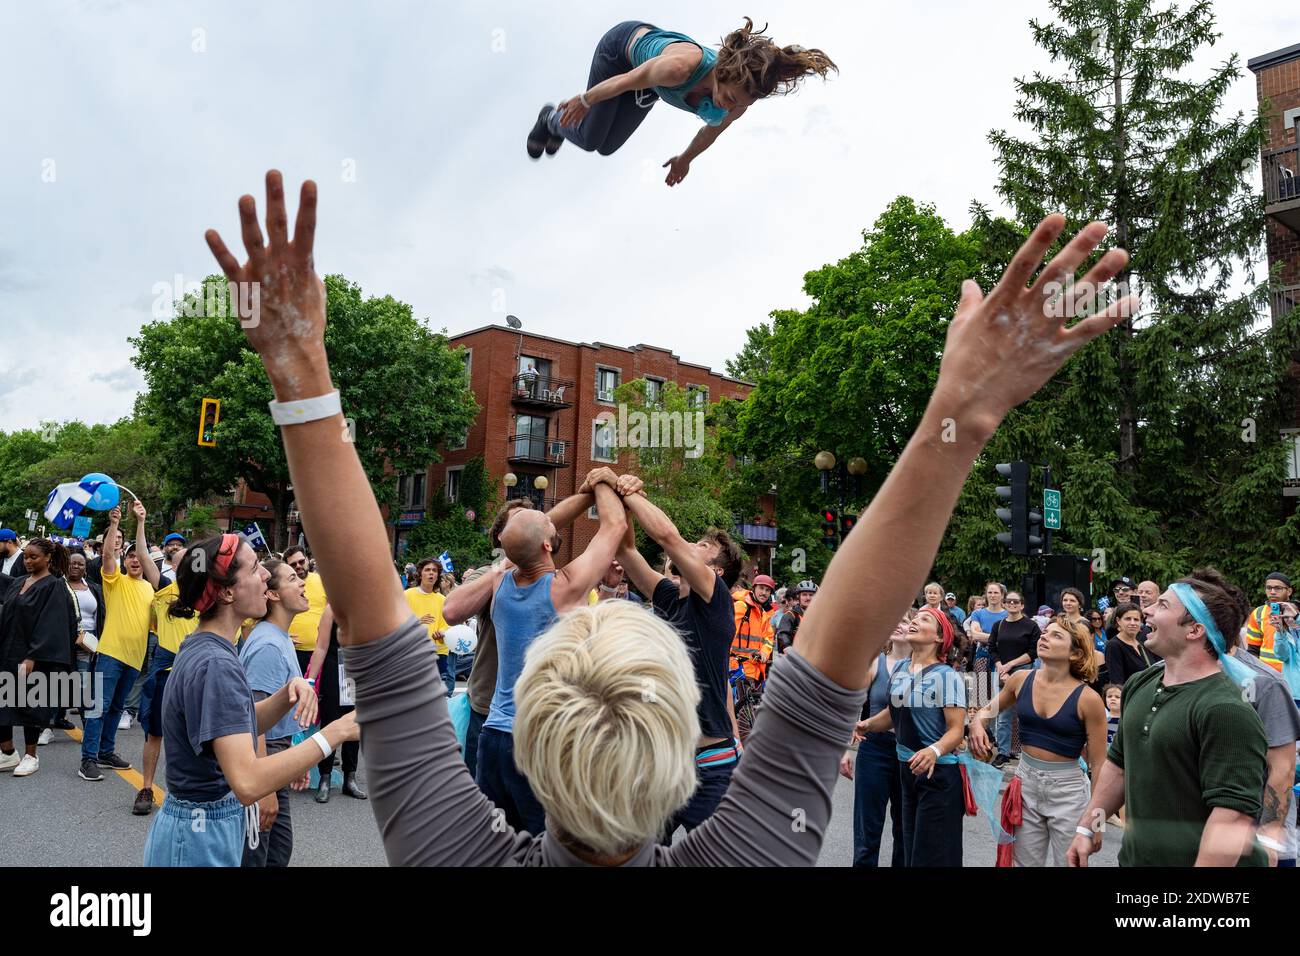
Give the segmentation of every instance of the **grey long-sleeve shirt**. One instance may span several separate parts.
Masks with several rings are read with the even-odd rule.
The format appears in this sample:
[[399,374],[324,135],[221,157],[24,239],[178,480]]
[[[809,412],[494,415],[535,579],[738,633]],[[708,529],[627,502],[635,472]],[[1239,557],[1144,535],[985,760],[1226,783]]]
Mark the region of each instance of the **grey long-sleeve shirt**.
[[[343,647],[345,669],[355,682],[356,714],[366,758],[370,799],[390,865],[586,866],[549,833],[538,836],[513,830],[477,787],[462,761],[428,630],[413,617],[395,631],[363,646]],[[831,815],[831,797],[840,757],[868,692],[840,689],[793,650],[769,679],[762,710],[728,790],[713,817],[670,848],[649,842],[623,866],[721,866],[812,865],[817,859]]]

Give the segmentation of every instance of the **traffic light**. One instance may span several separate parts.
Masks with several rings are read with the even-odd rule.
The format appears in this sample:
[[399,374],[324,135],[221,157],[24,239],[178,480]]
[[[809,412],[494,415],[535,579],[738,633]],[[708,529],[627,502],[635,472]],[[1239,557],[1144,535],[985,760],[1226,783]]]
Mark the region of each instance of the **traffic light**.
[[840,538],[841,542],[846,538],[856,524],[857,515],[841,514],[839,520]]
[[834,510],[828,509],[822,512],[822,526],[823,542],[829,550],[834,551],[836,547],[838,534],[838,515]]
[[1009,506],[999,507],[996,511],[997,516],[1010,529],[997,535],[998,542],[1007,546],[1014,555],[1029,555],[1029,500],[1028,463],[1023,461],[1008,463],[997,463],[996,468],[999,475],[1010,480],[1010,485],[999,485],[996,490],[998,498]]
[[1030,508],[1027,517],[1027,554],[1041,554],[1044,542],[1043,533],[1043,516],[1040,511]]
[[204,447],[216,447],[215,428],[218,423],[220,415],[220,400],[213,398],[204,398],[202,402],[198,437],[197,444]]

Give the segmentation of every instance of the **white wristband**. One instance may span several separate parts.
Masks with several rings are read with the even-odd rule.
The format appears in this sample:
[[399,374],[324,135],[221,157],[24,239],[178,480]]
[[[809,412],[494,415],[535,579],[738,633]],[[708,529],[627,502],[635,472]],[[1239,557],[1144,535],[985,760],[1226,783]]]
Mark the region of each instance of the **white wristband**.
[[342,413],[340,394],[335,390],[324,395],[312,398],[291,400],[284,402],[270,401],[269,406],[273,420],[278,425],[295,425],[328,418]]
[[1273,850],[1278,853],[1283,853],[1287,849],[1284,845],[1261,834],[1257,834],[1256,838],[1258,843],[1265,847]]
[[941,758],[944,756],[942,751],[935,745],[928,745],[930,750],[934,751],[936,758]]
[[590,110],[591,107],[585,97],[585,93],[580,93],[579,97],[580,101],[585,108]]
[[318,745],[322,752],[324,758],[330,757],[333,753],[333,749],[322,732],[318,731],[310,739]]
[[1080,825],[1076,827],[1076,833],[1081,836],[1091,839],[1095,836],[1095,832],[1089,828]]

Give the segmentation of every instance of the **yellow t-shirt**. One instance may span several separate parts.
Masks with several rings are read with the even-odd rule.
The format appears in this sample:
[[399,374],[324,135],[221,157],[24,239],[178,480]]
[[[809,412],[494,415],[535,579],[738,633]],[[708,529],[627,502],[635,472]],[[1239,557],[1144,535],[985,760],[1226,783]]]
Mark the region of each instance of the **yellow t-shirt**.
[[445,597],[437,591],[426,593],[417,586],[406,590],[405,595],[408,605],[417,618],[427,615],[434,615],[436,619],[434,624],[426,625],[439,655],[448,655],[448,649],[444,642],[434,637],[436,632],[446,632],[448,625],[443,615]]
[[323,583],[318,573],[310,572],[305,581],[305,591],[309,604],[308,610],[295,616],[290,624],[289,633],[297,650],[310,652],[315,650],[319,625],[328,602]]
[[153,586],[145,578],[135,579],[122,573],[120,567],[113,574],[102,572],[102,583],[105,600],[105,616],[104,633],[99,637],[98,652],[138,670],[142,667],[147,651],[151,607],[154,596]]
[[178,597],[178,586],[176,582],[172,582],[154,594],[151,606],[153,615],[153,629],[158,637],[158,646],[173,653],[177,653],[184,639],[196,630],[198,625],[198,614],[188,619],[171,617],[168,610]]

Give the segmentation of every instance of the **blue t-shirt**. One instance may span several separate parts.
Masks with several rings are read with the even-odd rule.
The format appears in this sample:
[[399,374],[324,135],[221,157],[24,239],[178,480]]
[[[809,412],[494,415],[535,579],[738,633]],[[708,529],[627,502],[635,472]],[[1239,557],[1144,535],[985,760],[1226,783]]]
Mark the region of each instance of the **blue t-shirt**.
[[956,619],[959,624],[964,624],[967,616],[966,612],[958,605],[955,605],[950,608],[946,608]]
[[[985,634],[991,634],[994,623],[1004,620],[1008,613],[1006,609],[994,613],[986,608],[979,608],[969,614],[970,620],[978,623]],[[989,653],[986,643],[976,643],[976,650],[977,656],[987,657]]]
[[189,636],[182,645],[165,688],[163,707],[163,732],[167,788],[175,798],[195,802],[209,802],[221,799],[231,790],[218,763],[212,745],[214,739],[237,734],[250,734],[250,746],[255,746],[257,724],[252,693],[233,644],[217,634],[201,631]]
[[[255,626],[239,650],[239,658],[251,690],[271,695],[277,692],[291,680],[302,676],[292,639],[287,633],[265,619]],[[280,721],[265,733],[268,740],[290,738],[304,728],[293,718],[293,707]]]
[[547,572],[530,584],[521,587],[516,584],[512,569],[506,573],[493,596],[491,614],[496,636],[498,667],[497,680],[489,711],[483,727],[512,733],[515,714],[514,687],[523,669],[526,652],[533,641],[551,626],[558,616],[551,597],[551,590],[555,572]]
[[[966,707],[965,681],[962,676],[946,663],[929,664],[920,674],[914,675],[910,672],[911,663],[910,658],[897,663],[891,673],[890,696],[889,705],[902,760],[901,748],[916,752],[938,742],[947,731],[944,707]],[[946,755],[942,760],[952,762],[952,755]]]

